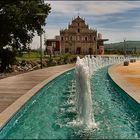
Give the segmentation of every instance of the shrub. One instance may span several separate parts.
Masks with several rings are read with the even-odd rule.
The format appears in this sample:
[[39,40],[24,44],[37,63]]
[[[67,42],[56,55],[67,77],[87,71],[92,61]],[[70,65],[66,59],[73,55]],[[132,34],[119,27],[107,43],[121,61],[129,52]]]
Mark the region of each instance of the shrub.
[[0,57],[1,63],[0,68],[0,72],[8,71],[10,65],[14,64],[16,61],[15,57],[15,53],[9,49],[7,48],[5,49],[0,49]]

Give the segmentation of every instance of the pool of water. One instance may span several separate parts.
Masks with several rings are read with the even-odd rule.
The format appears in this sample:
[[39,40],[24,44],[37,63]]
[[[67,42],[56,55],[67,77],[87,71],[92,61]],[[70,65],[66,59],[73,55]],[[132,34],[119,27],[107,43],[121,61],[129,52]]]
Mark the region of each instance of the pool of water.
[[102,69],[96,73],[96,76],[94,76],[91,83],[92,83],[92,90],[94,91],[93,104],[95,115],[95,119],[99,124],[99,128],[93,133],[93,137],[96,138],[107,138],[114,139],[112,138],[119,139],[133,139],[140,138],[140,105],[137,103],[123,91],[111,80],[107,74],[107,68]]
[[43,88],[18,112],[0,132],[0,138],[11,139],[58,139],[87,138],[114,138],[118,139],[122,138],[124,139],[129,138],[140,138],[140,106],[130,97],[125,93],[111,80],[107,74],[107,67],[100,69],[93,77],[91,81],[92,93],[95,93],[92,95],[93,101],[93,109],[95,117],[95,120],[98,124],[98,128],[93,130],[94,129],[85,129],[68,125],[69,123],[76,119],[76,114],[74,101],[75,97],[75,81],[74,70],[68,72],[58,77],[52,81]]

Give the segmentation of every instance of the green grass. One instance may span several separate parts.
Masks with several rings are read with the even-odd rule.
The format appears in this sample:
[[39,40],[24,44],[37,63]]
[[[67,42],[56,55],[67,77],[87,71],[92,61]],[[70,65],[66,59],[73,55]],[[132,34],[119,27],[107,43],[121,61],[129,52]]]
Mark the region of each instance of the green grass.
[[[67,54],[63,54],[65,55],[52,56],[51,59],[49,55],[45,56],[43,56],[43,60],[54,61],[58,62],[56,63],[64,64],[74,62],[77,57],[77,55]],[[28,53],[23,53],[22,55],[18,55],[16,58],[17,61],[24,61],[22,60],[29,61],[35,61],[39,60],[40,62],[40,56],[39,52],[35,51],[32,51]],[[80,57],[83,57],[83,55],[80,55]]]
[[30,53],[25,53],[20,56],[19,54],[16,58],[16,59],[20,61],[25,60],[33,60],[31,61],[39,60],[40,59],[40,55],[39,52],[28,52]]

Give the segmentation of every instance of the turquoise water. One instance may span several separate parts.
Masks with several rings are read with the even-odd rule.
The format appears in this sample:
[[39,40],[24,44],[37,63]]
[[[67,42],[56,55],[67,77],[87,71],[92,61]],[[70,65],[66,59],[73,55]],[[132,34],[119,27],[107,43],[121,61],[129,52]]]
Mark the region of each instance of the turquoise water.
[[106,138],[114,139],[112,138],[119,139],[133,139],[140,138],[140,105],[138,104],[130,97],[119,88],[109,77],[106,73],[107,69],[108,68],[104,68],[96,73],[96,75],[92,80],[92,90],[94,91],[93,104],[95,115],[95,119],[99,124],[99,129],[94,132],[93,137],[96,138]]
[[91,138],[114,138],[118,139],[123,138],[123,139],[140,138],[140,106],[136,102],[119,88],[115,84],[107,75],[107,67],[98,71],[91,81],[92,93],[94,92],[93,97],[92,95],[93,101],[93,107],[95,118],[95,120],[98,124],[98,128],[93,130],[89,130],[68,125],[69,122],[76,119],[75,104],[73,104],[74,97],[75,93],[75,86],[74,71],[68,72],[60,76],[51,82],[47,85],[23,107],[21,111],[17,113],[15,117],[13,117],[11,121],[1,130],[1,138],[3,137],[6,139],[63,139],[82,138],[86,139]]

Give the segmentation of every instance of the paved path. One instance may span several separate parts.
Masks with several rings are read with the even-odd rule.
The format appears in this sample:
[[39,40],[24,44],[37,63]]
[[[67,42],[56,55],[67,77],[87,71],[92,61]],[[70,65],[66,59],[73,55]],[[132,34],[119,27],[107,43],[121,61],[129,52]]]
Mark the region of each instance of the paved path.
[[22,74],[21,74],[14,76],[3,79],[0,80],[0,113],[6,109],[9,106],[13,103],[19,98],[23,95],[27,93],[27,92],[38,84],[52,76],[62,71],[64,71],[73,67],[75,65],[71,64],[67,64],[69,65],[64,65],[51,67],[42,69],[41,70],[37,70],[30,72]]
[[108,72],[111,77],[116,83],[117,84],[127,93],[134,99],[139,103],[140,103],[140,61],[138,61],[134,63],[130,63],[129,66],[123,66],[123,64],[115,65],[109,68]]

